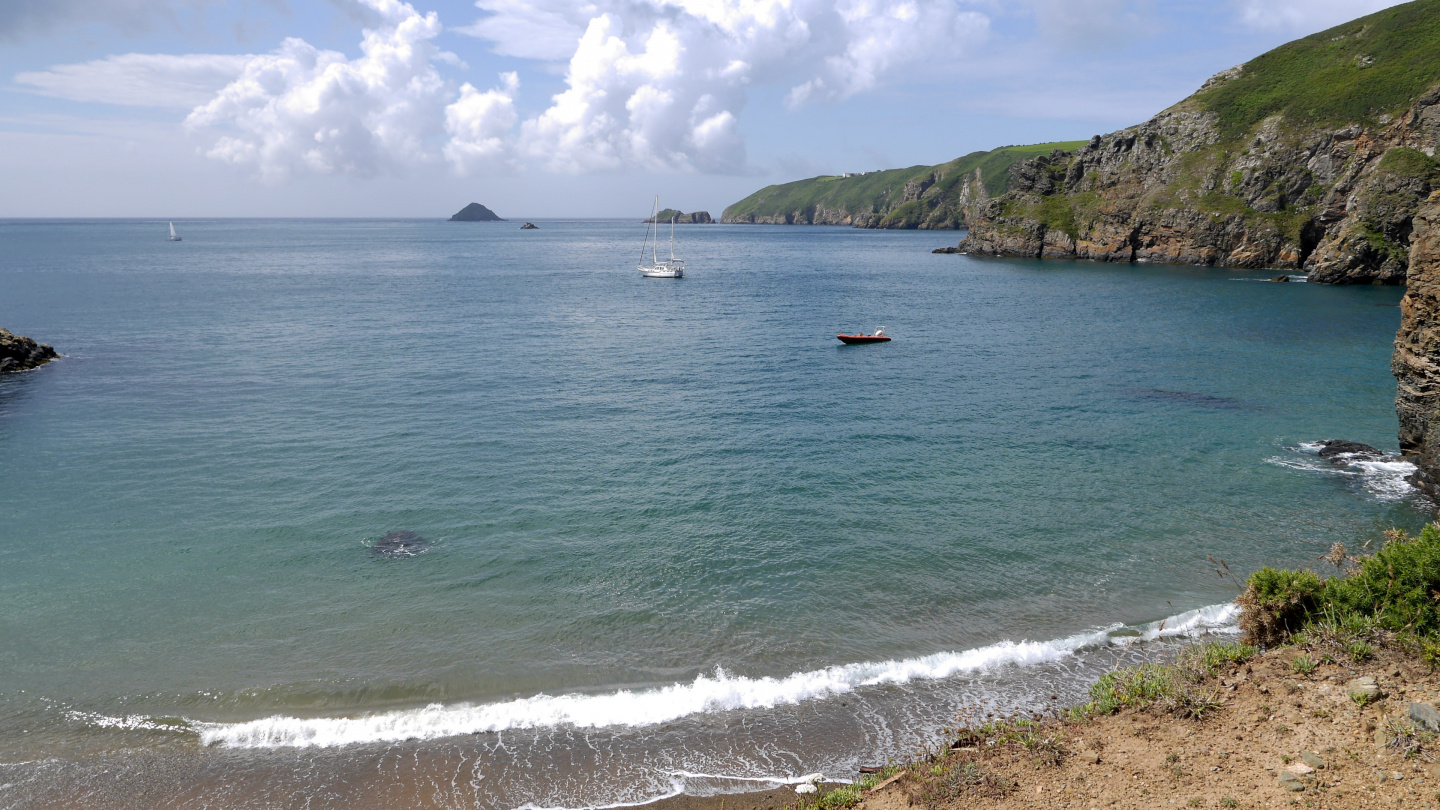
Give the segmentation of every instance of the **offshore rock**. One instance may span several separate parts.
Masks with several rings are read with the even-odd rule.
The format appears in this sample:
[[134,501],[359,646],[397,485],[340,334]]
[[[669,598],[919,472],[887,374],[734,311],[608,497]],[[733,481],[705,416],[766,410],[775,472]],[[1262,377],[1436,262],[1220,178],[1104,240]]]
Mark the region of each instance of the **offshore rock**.
[[1345,464],[1355,460],[1377,460],[1385,458],[1385,454],[1376,448],[1360,443],[1341,440],[1327,440],[1319,443],[1318,455],[1334,464]]
[[30,338],[16,335],[0,327],[0,373],[24,371],[38,367],[59,356],[53,347],[47,344],[39,343]]
[[1399,441],[1402,452],[1419,468],[1411,480],[1434,497],[1440,493],[1436,483],[1440,481],[1440,192],[1436,192],[1414,218],[1414,233],[1410,250],[1406,295],[1401,304],[1402,321],[1396,337],[1391,370],[1397,378],[1396,408],[1399,419]]
[[527,221],[521,226],[520,230],[531,230],[538,229],[538,227],[532,223]]
[[649,223],[653,222],[666,223],[672,220],[677,224],[713,224],[714,221],[708,211],[699,211],[687,214],[675,209],[664,209],[651,218],[647,218],[642,222]]
[[465,221],[469,222],[492,221],[506,221],[485,206],[473,201],[451,217],[448,221]]

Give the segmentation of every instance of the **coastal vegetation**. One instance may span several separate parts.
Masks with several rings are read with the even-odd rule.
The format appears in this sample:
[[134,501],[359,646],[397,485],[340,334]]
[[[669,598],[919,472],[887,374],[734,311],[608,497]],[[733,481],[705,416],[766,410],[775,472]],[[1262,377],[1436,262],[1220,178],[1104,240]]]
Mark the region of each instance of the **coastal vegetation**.
[[908,229],[962,229],[967,185],[975,180],[993,196],[1005,192],[1011,165],[1037,155],[1079,147],[1083,141],[1005,147],[972,153],[940,165],[912,167],[839,176],[822,176],[764,188],[724,209],[721,222],[850,225],[867,228]]

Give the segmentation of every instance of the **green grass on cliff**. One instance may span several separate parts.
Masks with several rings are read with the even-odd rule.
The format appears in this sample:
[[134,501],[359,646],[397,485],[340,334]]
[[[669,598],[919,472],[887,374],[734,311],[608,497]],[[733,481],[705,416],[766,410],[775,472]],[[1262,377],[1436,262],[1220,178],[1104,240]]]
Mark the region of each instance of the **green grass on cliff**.
[[1243,136],[1265,118],[1280,113],[1293,122],[1326,125],[1373,122],[1381,114],[1398,114],[1440,79],[1440,0],[1418,0],[1385,10],[1281,46],[1246,63],[1241,76],[1194,97],[1200,104],[1219,115],[1223,135],[1232,140]]
[[[902,169],[884,170],[853,177],[823,176],[766,187],[726,208],[723,215],[725,220],[755,217],[782,217],[787,214],[822,209],[857,214],[884,214],[912,228],[933,209],[938,197],[954,200],[965,180],[978,168],[987,191],[993,196],[1005,192],[1010,167],[1019,161],[1058,149],[1073,150],[1085,142],[1076,141],[1004,147],[986,152],[976,152],[938,166],[917,165]],[[942,176],[925,193],[925,200],[902,202],[906,184],[912,181],[924,182],[937,173]]]

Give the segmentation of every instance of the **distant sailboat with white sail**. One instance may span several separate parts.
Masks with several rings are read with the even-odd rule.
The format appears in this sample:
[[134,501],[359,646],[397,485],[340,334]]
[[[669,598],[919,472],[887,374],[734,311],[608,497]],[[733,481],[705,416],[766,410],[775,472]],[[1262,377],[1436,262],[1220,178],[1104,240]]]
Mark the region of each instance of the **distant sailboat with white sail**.
[[[670,258],[666,260],[658,259],[658,194],[652,207],[652,214],[647,223],[646,239],[642,246],[638,268],[642,276],[649,278],[684,278],[684,262],[674,257],[674,215],[670,220],[671,225],[670,244]],[[647,246],[652,249],[651,261],[647,264],[644,257]]]
[[183,240],[177,233],[173,221],[169,221],[169,234],[168,241],[178,242]]

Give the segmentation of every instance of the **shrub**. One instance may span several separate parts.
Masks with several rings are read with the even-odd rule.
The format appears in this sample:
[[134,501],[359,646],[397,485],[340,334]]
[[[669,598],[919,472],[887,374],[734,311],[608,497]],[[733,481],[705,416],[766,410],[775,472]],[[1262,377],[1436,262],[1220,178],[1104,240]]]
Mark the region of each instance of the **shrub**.
[[1409,632],[1419,636],[1431,636],[1440,630],[1440,603],[1434,596],[1440,592],[1440,526],[1429,524],[1414,539],[1403,532],[1392,532],[1389,541],[1373,556],[1362,560],[1359,569],[1348,576],[1327,581],[1323,598],[1340,615],[1366,616],[1385,629],[1395,632]]
[[1266,567],[1252,574],[1247,581],[1246,589],[1237,600],[1242,608],[1241,629],[1248,642],[1264,646],[1280,643],[1301,628],[1317,604],[1317,598],[1326,584],[1314,572],[1277,569]]

